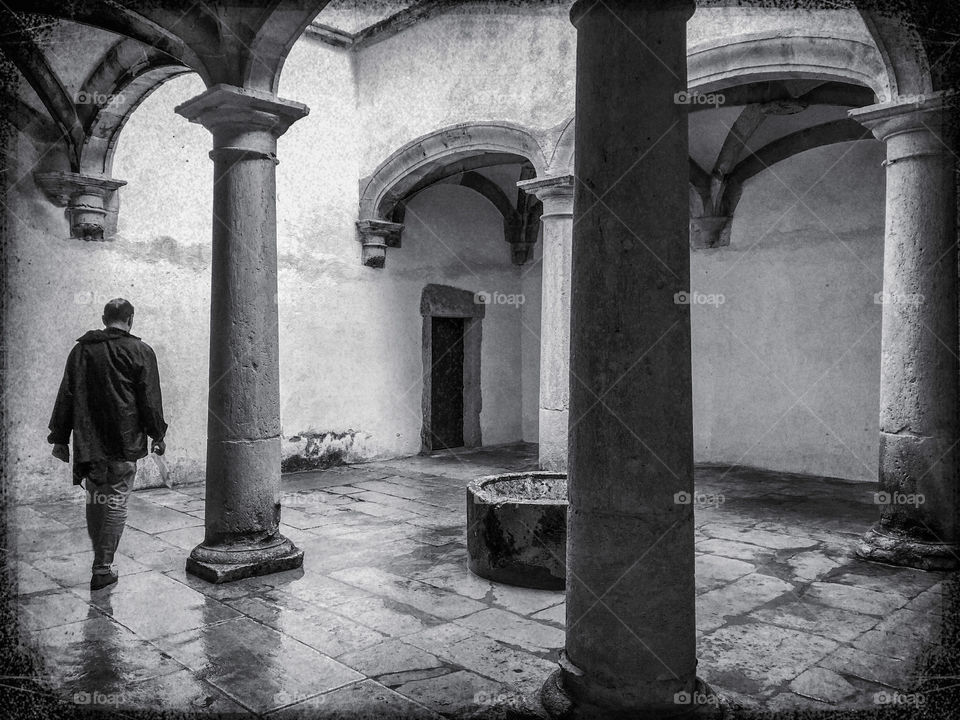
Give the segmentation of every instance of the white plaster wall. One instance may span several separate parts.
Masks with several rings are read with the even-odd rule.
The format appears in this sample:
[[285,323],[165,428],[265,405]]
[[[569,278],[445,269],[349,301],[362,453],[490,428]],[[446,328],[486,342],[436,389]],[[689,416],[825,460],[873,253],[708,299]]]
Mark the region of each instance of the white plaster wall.
[[740,464],[860,480],[877,479],[881,306],[874,303],[874,294],[881,290],[884,208],[883,146],[873,141],[835,145],[808,151],[776,165],[748,181],[735,218],[730,248],[692,253],[692,284],[695,291],[726,297],[722,305],[699,305],[692,308],[693,344],[695,457],[698,461]]
[[[420,295],[426,283],[441,283],[473,291],[519,293],[519,272],[510,262],[509,246],[503,241],[501,218],[487,202],[469,190],[450,186],[428,189],[409,205],[401,249],[389,249],[385,270],[363,268],[354,225],[357,218],[360,154],[366,144],[358,132],[353,58],[306,36],[296,45],[285,66],[280,95],[308,103],[312,113],[292,127],[282,141],[298,149],[282,156],[278,183],[280,230],[281,394],[284,436],[354,430],[353,459],[412,454],[420,450],[422,380]],[[488,307],[483,329],[481,432],[485,445],[521,440],[522,385],[519,311],[506,307]]]
[[364,175],[369,174],[389,154],[407,142],[432,131],[459,123],[486,120],[508,120],[533,128],[551,128],[569,119],[574,109],[576,30],[569,21],[567,7],[560,5],[537,8],[512,6],[504,3],[473,3],[432,18],[406,31],[360,51],[357,60],[360,116],[366,140],[361,165]]

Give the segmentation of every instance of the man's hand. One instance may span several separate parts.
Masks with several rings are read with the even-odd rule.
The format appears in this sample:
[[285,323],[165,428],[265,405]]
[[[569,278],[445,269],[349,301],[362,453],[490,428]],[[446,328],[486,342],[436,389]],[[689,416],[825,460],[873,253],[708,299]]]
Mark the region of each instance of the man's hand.
[[65,444],[54,444],[52,450],[52,455],[63,462],[68,463],[70,458],[69,447]]
[[162,456],[165,451],[165,442],[162,440],[153,440],[152,443],[151,451],[156,454]]

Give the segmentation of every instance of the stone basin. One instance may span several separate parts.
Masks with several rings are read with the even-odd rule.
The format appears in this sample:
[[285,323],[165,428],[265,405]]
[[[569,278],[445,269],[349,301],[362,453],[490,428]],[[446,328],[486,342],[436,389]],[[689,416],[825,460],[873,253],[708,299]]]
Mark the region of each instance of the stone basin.
[[565,473],[536,471],[488,476],[472,481],[467,488],[467,544],[469,569],[478,576],[497,582],[538,589],[563,590],[565,586],[567,477]]

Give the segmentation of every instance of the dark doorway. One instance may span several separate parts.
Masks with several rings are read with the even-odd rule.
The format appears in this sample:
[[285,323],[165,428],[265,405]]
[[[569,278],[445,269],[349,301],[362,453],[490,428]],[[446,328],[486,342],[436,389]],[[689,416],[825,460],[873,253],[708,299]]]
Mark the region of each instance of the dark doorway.
[[432,448],[436,449],[464,447],[464,342],[465,318],[432,317],[431,419]]

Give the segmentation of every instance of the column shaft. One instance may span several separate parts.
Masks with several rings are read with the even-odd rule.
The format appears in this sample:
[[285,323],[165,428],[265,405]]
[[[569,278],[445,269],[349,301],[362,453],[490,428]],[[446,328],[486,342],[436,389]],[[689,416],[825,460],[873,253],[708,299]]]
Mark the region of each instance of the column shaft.
[[280,509],[280,432],[276,220],[276,140],[291,122],[306,114],[306,106],[259,93],[219,85],[177,108],[178,112],[212,130],[214,175],[208,427],[204,542],[192,552],[186,567],[192,573],[217,583],[297,567],[302,563],[302,552],[279,533]]
[[693,1],[593,2],[582,0],[571,10],[577,30],[576,186],[573,234],[570,382],[567,633],[560,684],[584,716],[677,716],[677,698],[696,689],[693,508],[687,499],[693,494],[691,343],[689,306],[676,301],[675,294],[689,290],[688,127],[685,107],[673,99],[686,89],[686,22],[694,10]]
[[573,176],[559,176],[520,182],[518,186],[528,192],[536,194],[543,204],[542,225],[542,286],[540,342],[539,447],[539,466],[545,470],[563,472],[567,471],[569,398],[570,310],[570,294],[573,223]]
[[234,138],[214,135],[214,206],[212,263],[207,468],[206,542],[220,545],[248,536],[270,537],[276,533],[279,517],[280,449],[279,356],[275,203],[263,200],[275,197],[275,141],[266,130],[253,137],[247,133],[247,143],[268,146],[262,153],[236,149]]

